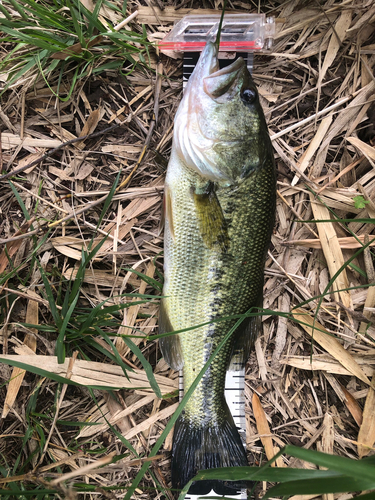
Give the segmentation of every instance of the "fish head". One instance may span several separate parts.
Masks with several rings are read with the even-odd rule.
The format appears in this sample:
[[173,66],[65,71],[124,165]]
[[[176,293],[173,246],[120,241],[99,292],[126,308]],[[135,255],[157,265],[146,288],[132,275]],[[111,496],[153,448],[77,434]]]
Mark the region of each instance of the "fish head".
[[260,103],[256,86],[252,79],[243,59],[239,58],[230,65],[222,69],[219,68],[217,45],[208,41],[189,80],[175,120],[175,130],[174,139],[178,153],[185,164],[207,179],[229,185],[240,181],[261,165],[265,153],[264,149],[270,146],[267,127]]

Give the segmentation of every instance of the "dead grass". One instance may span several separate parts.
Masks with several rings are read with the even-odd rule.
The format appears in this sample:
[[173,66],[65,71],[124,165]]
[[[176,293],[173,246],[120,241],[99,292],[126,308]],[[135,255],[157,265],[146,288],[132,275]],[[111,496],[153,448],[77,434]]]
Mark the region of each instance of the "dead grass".
[[[130,269],[157,280],[162,267],[162,236],[159,230],[164,173],[171,146],[173,118],[182,92],[181,61],[161,56],[161,64],[154,59],[150,70],[138,68],[126,78],[112,71],[80,81],[67,102],[57,100],[41,78],[32,85],[16,85],[3,96],[0,111],[3,172],[22,168],[62,143],[118,124],[118,128],[62,148],[13,178],[13,190],[6,179],[0,183],[1,274],[10,276],[3,283],[1,309],[3,355],[17,354],[20,360],[97,388],[72,387],[1,364],[3,410],[1,450],[2,464],[28,485],[47,487],[51,478],[60,495],[75,497],[65,484],[81,482],[98,497],[121,498],[176,407],[177,398],[158,399],[150,387],[139,360],[121,337],[111,337],[123,363],[138,370],[143,379],[141,389],[133,389],[131,383],[114,397],[99,386],[116,386],[124,372],[108,359],[109,343],[96,335],[68,339],[68,362],[59,366],[53,359],[56,335],[19,324],[50,325],[52,319],[36,257],[58,296],[66,292],[68,280],[74,278],[81,255],[94,235],[96,243],[107,238],[83,276],[79,306],[87,311],[106,300],[104,307],[137,300],[119,296],[124,293],[155,294],[155,289]],[[292,314],[302,325],[284,317],[264,316],[263,329],[248,364],[246,374],[247,443],[251,464],[262,464],[273,451],[289,443],[355,458],[374,452],[374,391],[369,384],[375,373],[374,289],[366,286],[375,282],[372,252],[374,225],[363,220],[375,218],[375,79],[375,8],[371,0],[308,2],[293,0],[286,2],[266,2],[260,10],[276,16],[277,33],[272,53],[256,56],[254,71],[275,149],[278,177],[277,221],[265,274],[264,308]],[[154,368],[163,395],[176,390],[176,376],[160,357],[156,341],[147,343],[139,333],[157,333],[157,301],[121,309],[116,318],[117,330],[110,334],[134,334],[134,341]],[[132,23],[144,23],[151,40],[159,38],[171,27],[171,21],[188,13],[192,3],[177,1],[160,11],[158,1],[142,2],[128,1],[128,9],[140,12]],[[134,498],[165,498],[158,485],[168,486],[170,437],[160,456],[153,457],[150,472],[134,494]],[[120,172],[120,186],[95,233],[105,199]],[[277,465],[310,466],[285,456]],[[235,9],[248,9],[248,3],[234,0],[228,4]],[[203,7],[212,8],[222,2],[203,2]],[[325,500],[351,498],[343,495],[327,496]],[[353,221],[312,223],[337,218]],[[121,436],[131,443],[136,454],[130,452]],[[355,204],[355,196],[361,196],[362,208]],[[99,363],[93,373],[89,360]],[[64,422],[91,423],[66,426]],[[111,464],[112,454],[122,458]],[[255,397],[256,415],[251,407]],[[69,88],[69,73],[64,84]]]

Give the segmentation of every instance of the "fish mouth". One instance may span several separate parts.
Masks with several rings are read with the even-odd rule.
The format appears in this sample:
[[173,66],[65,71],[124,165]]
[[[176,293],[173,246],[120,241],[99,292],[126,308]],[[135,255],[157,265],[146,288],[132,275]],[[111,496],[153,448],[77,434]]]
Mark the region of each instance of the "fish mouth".
[[237,59],[231,64],[225,68],[219,69],[216,45],[215,64],[210,65],[210,70],[208,75],[203,80],[203,89],[210,97],[216,100],[225,95],[227,99],[231,99],[239,90],[240,86],[239,83],[243,78],[247,68],[245,62],[241,57]]
[[207,78],[225,75],[228,75],[232,73],[236,73],[240,70],[245,66],[245,62],[242,57],[240,57],[234,61],[234,62],[227,66],[221,69],[218,69],[219,66],[218,61],[218,56],[216,52],[216,64],[215,68],[212,68],[208,77]]

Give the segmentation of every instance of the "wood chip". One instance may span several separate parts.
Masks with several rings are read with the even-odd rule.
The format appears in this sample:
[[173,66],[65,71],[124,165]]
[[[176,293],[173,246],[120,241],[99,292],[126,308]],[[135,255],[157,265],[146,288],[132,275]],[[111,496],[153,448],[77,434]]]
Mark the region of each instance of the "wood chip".
[[327,50],[324,60],[322,68],[319,74],[319,81],[318,86],[320,85],[325,76],[328,69],[333,63],[345,37],[346,37],[348,28],[350,27],[352,16],[352,11],[348,9],[342,11],[334,27]]
[[[277,453],[274,448],[271,431],[270,430],[265,413],[259,399],[258,395],[254,392],[252,400],[252,404],[254,416],[256,420],[257,427],[259,435],[265,450],[266,455],[268,460],[271,460],[275,455]],[[272,467],[284,467],[283,459],[280,457],[270,465]]]
[[[79,133],[79,137],[83,137],[87,135],[92,134],[95,130],[103,115],[104,111],[103,109],[99,107],[99,108],[91,112],[80,134]],[[84,140],[82,143],[79,143],[83,146],[84,144]]]
[[[5,419],[15,402],[21,386],[26,372],[22,369],[14,366],[9,383],[1,417]],[[39,303],[29,299],[27,306],[26,317],[26,323],[37,325],[39,324]],[[25,334],[24,344],[35,353],[37,344],[36,341],[36,336],[34,335],[38,331],[34,328],[30,328],[30,333]]]
[[[348,376],[352,375],[352,372],[344,367],[341,363],[335,361],[325,355],[322,356],[314,355],[312,357],[308,356],[287,356],[279,361],[281,364],[285,364],[304,370],[309,370],[318,372],[320,371],[332,374],[343,375]],[[356,361],[360,366],[366,377],[371,378],[375,373],[375,356],[371,365],[362,359],[365,364],[360,364],[361,360],[357,356]]]
[[[3,273],[9,264],[9,259],[12,259],[21,247],[23,240],[19,239],[20,240],[12,241],[7,244],[3,250],[0,255],[0,274]],[[24,223],[18,231],[13,236],[18,236],[26,233],[32,224],[32,220],[31,220]]]
[[[365,406],[363,412],[363,421],[358,434],[358,452],[360,459],[368,455],[371,450],[372,452],[375,441],[375,392],[374,388],[369,388],[369,391],[366,400]],[[374,375],[371,382],[375,385],[375,377]]]
[[368,158],[372,159],[370,160],[375,160],[375,148],[364,142],[356,137],[347,137],[347,140],[354,146],[358,149],[359,149],[362,154]]
[[[314,137],[310,143],[306,151],[302,156],[298,164],[297,165],[300,172],[305,172],[313,156],[319,147],[330,126],[332,122],[333,117],[332,113],[322,120]],[[292,186],[296,185],[299,179],[297,174],[293,179],[291,184]]]
[[142,432],[148,429],[153,425],[159,420],[163,420],[171,416],[175,412],[178,407],[178,403],[175,403],[160,411],[142,422],[133,428],[127,433],[124,435],[125,439],[130,439]]
[[[332,279],[336,274],[344,265],[344,259],[333,223],[329,222],[319,223],[318,221],[317,226],[318,232],[322,248],[326,259],[330,274]],[[346,289],[349,288],[349,283],[345,267],[336,278],[331,287],[335,290],[339,290],[338,294],[345,307],[349,309],[353,309],[350,294]],[[313,195],[310,195],[312,209],[315,220],[330,220],[330,215],[328,209],[321,204],[314,201]]]
[[[364,243],[365,235],[359,235],[356,237],[345,237],[337,238],[338,243],[341,249],[354,249],[361,248]],[[303,246],[301,247],[320,249],[322,248],[321,239],[302,239],[300,240],[290,240],[284,243],[288,246]],[[375,238],[373,242],[371,238],[370,246],[372,247],[375,246]]]
[[13,148],[17,146],[29,147],[42,148],[55,148],[61,145],[63,143],[59,140],[51,139],[41,139],[26,137],[22,139],[19,135],[18,135],[5,132],[1,134],[1,148],[5,150]]
[[358,426],[361,426],[363,419],[362,410],[360,406],[357,401],[347,389],[343,386],[342,385],[342,389],[345,396],[345,398],[344,402],[352,415]]
[[312,337],[312,339],[318,343],[352,374],[370,386],[372,384],[361,368],[350,354],[344,348],[319,322],[314,320],[307,312],[300,308],[298,308],[292,311],[293,317],[300,322],[301,327]]
[[[184,8],[176,9],[170,6],[165,6],[163,10],[156,6],[148,7],[139,5],[137,9],[138,11],[138,15],[137,19],[139,23],[144,23],[150,25],[159,25],[165,23],[173,23],[181,19],[188,14],[195,14],[197,9],[189,8]],[[199,9],[200,15],[204,15],[221,14],[221,10],[207,9]],[[234,11],[226,10],[228,14]],[[236,13],[244,11],[235,10]]]
[[[135,369],[134,372],[127,372],[128,377],[124,375],[120,366],[82,360],[77,359],[74,364],[71,379],[72,381],[85,386],[92,385],[104,388],[112,388],[116,390],[123,388],[133,389],[140,388],[153,392],[150,385],[146,374],[143,370]],[[69,366],[70,358],[66,358],[64,363],[58,364],[56,356],[26,355],[0,355],[0,361],[4,363],[15,361],[59,375],[65,377]],[[162,394],[168,394],[176,390],[178,385],[177,382],[161,375],[155,375],[155,378],[161,390]]]
[[[332,416],[327,412],[324,417],[323,424],[323,430],[321,443],[318,443],[317,448],[318,451],[321,451],[332,455],[334,447],[334,422]],[[334,495],[331,493],[322,495],[322,500],[334,500]],[[318,467],[323,470],[327,469],[323,467]]]
[[89,420],[91,424],[94,422],[98,424],[94,426],[90,425],[82,428],[78,436],[80,438],[86,438],[103,433],[109,428],[109,424],[113,425],[117,425],[120,420],[127,417],[141,408],[153,402],[156,397],[155,393],[142,398],[134,404],[128,406],[126,409],[122,409],[114,413],[107,413],[111,410],[102,407],[99,412],[97,406],[94,406],[90,412],[85,416],[85,420]]

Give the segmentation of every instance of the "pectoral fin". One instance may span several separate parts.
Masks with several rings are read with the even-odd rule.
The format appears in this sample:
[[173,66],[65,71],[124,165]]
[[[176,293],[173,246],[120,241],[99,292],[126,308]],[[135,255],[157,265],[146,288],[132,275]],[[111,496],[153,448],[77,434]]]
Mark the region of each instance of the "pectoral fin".
[[[181,369],[184,363],[183,360],[179,335],[178,334],[174,334],[159,339],[159,345],[164,358],[168,365],[173,369],[177,371]],[[164,302],[162,299],[161,301],[159,313],[159,334],[168,333],[173,331],[165,306]]]
[[173,239],[175,238],[174,231],[174,225],[172,207],[172,201],[170,191],[166,186],[164,194],[162,207],[161,220],[159,226],[159,235],[165,226],[165,222],[168,221],[170,232]]
[[193,195],[194,201],[198,216],[200,233],[205,244],[210,249],[217,245],[218,245],[224,253],[229,249],[229,239],[226,222],[223,213],[220,203],[213,188],[213,184],[209,183],[207,187],[202,191],[193,190]]

